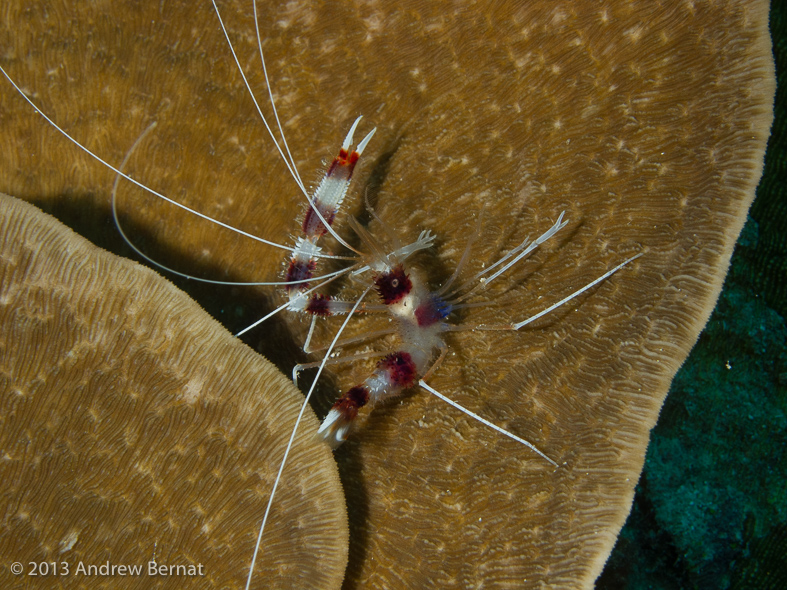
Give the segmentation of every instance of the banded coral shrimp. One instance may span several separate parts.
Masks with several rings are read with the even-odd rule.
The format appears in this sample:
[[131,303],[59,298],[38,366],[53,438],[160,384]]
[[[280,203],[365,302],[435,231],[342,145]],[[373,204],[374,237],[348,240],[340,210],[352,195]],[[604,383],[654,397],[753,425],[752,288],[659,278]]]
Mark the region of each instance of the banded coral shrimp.
[[[421,7],[417,18],[406,17],[417,26],[415,37],[407,43],[389,43],[378,30],[387,17],[372,14],[357,22],[345,14],[297,14],[289,7],[263,21],[282,23],[282,38],[271,43],[291,48],[281,53],[289,60],[294,46],[305,53],[297,58],[315,66],[304,74],[275,62],[280,93],[296,103],[309,86],[318,86],[329,98],[317,107],[307,105],[300,119],[305,130],[289,136],[293,145],[307,145],[321,158],[335,150],[335,133],[324,133],[330,144],[324,149],[311,138],[311,130],[335,119],[336,109],[375,114],[375,120],[416,121],[381,138],[382,152],[397,155],[389,160],[386,182],[412,187],[405,192],[383,187],[379,193],[380,217],[395,220],[396,230],[405,236],[423,226],[440,228],[439,260],[433,260],[430,269],[439,280],[451,274],[444,269],[455,266],[475,225],[473,203],[480,199],[495,202],[500,210],[492,212],[474,251],[476,259],[489,261],[529,233],[534,235],[564,208],[572,219],[588,219],[570,184],[566,187],[543,172],[524,180],[526,169],[539,170],[534,148],[522,148],[513,140],[534,121],[515,119],[514,128],[502,133],[490,132],[505,100],[510,100],[504,112],[515,112],[520,102],[492,75],[498,63],[491,60],[492,72],[478,66],[476,46],[463,46],[461,39],[479,38],[485,29],[483,20],[456,23],[456,47],[434,45],[430,32],[438,29],[440,8]],[[339,457],[356,481],[349,488],[351,513],[356,514],[353,576],[366,567],[365,579],[380,579],[382,547],[397,545],[402,539],[385,539],[373,532],[389,528],[381,513],[392,515],[401,524],[404,538],[415,546],[400,566],[406,571],[430,571],[413,565],[413,560],[437,563],[434,558],[459,542],[472,556],[466,560],[442,559],[443,565],[461,572],[462,579],[501,560],[522,563],[530,561],[503,520],[488,511],[502,496],[530,498],[527,509],[536,511],[541,492],[549,486],[541,467],[531,465],[531,458],[513,459],[522,472],[531,476],[524,485],[511,470],[510,457],[516,447],[493,439],[471,440],[468,434],[482,432],[463,418],[452,417],[442,404],[416,396],[406,399],[401,406],[374,413],[364,436],[348,443]],[[487,406],[504,421],[524,421],[537,430],[555,423],[539,393],[549,389],[568,391],[538,360],[569,338],[569,329],[528,334],[526,347],[522,335],[457,335],[452,347],[457,356],[447,358],[435,380],[439,391],[459,391],[466,406]],[[588,282],[607,269],[617,252],[610,252],[590,265],[568,264],[582,250],[606,253],[585,235],[575,233],[544,250],[529,269],[532,280],[510,289],[503,310],[481,310],[488,318],[500,313],[514,320],[513,300],[545,300],[555,281],[567,289]],[[223,183],[198,175],[189,180],[174,177],[179,171],[164,170],[157,176],[176,187],[168,195],[201,194],[227,214],[241,194],[267,194],[284,184],[246,171],[232,182],[254,184],[254,190],[241,188],[228,196],[229,180]],[[251,131],[239,129],[234,132],[206,132],[208,148],[220,144],[213,137],[228,137],[235,148],[221,154],[224,160],[243,169],[253,150],[263,150]],[[493,82],[479,99],[463,99],[454,89],[431,102],[425,95],[436,87],[445,91],[453,85],[438,65],[453,62],[467,77],[459,86],[470,89],[480,81]],[[222,77],[234,78],[220,37],[208,69],[214,69],[211,85],[220,86]],[[265,224],[256,233],[288,235],[294,214],[289,206],[284,224],[258,211],[255,223]],[[259,256],[245,253],[246,268],[232,271],[245,275],[268,266],[268,275],[275,274],[282,258]],[[442,526],[425,526],[446,512],[458,518],[458,536],[453,540],[443,537]],[[212,248],[220,254],[216,266],[233,267],[233,245]],[[152,161],[167,159],[162,153],[176,144],[172,139],[156,139]],[[535,131],[528,136],[535,147],[550,136],[548,125],[539,126],[536,118]],[[604,309],[604,297],[594,305],[582,305],[581,316],[587,321]],[[548,213],[535,195],[565,194]],[[200,252],[210,244],[199,230],[187,248]],[[347,55],[340,30],[365,49]],[[111,185],[111,174],[90,171],[105,177],[103,181],[79,180],[91,186]],[[230,93],[217,92],[220,112],[230,103]],[[359,67],[357,61],[360,55],[371,55],[376,66]],[[461,136],[440,130],[458,128],[463,120],[470,128]],[[602,236],[600,243],[625,241],[633,236]],[[161,113],[176,95],[156,88],[163,95]],[[117,139],[116,157],[133,142]],[[316,20],[322,28],[316,35],[303,34]],[[138,107],[122,105],[117,112],[132,116]],[[398,78],[398,92],[388,93],[385,85]],[[174,225],[151,220],[140,224],[168,228]],[[318,163],[298,163],[301,170],[317,170]],[[472,481],[470,495],[455,486]],[[512,162],[511,154],[524,155],[525,164]],[[411,102],[409,114],[391,114]],[[222,125],[235,122],[236,115],[224,115]],[[556,262],[557,247],[569,245],[570,252],[562,252]],[[216,197],[194,188],[216,188]],[[335,75],[339,63],[351,76]],[[516,367],[516,359],[532,359],[523,367]],[[439,585],[441,575],[423,574]],[[461,58],[449,59],[453,49],[460,49]],[[359,94],[372,104],[353,103]],[[498,90],[505,90],[497,103],[491,99]],[[145,125],[128,125],[136,135]],[[523,375],[540,378],[523,385]],[[371,82],[376,78],[381,79],[379,92]],[[373,39],[368,46],[361,45],[368,35]],[[187,130],[178,132],[187,137],[196,132]],[[134,173],[155,176],[145,169]],[[478,542],[491,544],[481,551]],[[441,452],[441,448],[455,448],[451,453]],[[409,479],[418,490],[407,488]],[[403,137],[395,151],[397,135]],[[194,101],[204,100],[195,91]],[[456,205],[447,211],[444,202]],[[297,139],[309,134],[309,142]],[[410,448],[398,448],[405,441]]]

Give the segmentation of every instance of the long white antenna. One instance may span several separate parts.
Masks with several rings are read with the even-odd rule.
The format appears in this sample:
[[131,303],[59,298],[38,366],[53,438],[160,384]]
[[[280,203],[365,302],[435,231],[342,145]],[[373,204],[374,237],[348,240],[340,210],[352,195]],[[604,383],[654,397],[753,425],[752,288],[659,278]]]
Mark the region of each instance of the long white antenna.
[[257,7],[257,1],[254,0],[253,5],[254,20],[258,46],[267,90],[270,102],[281,138],[290,160],[292,167],[292,171],[301,190],[305,192],[305,188],[287,142],[279,117],[267,71],[267,68],[263,53],[258,14]]
[[[542,311],[520,322],[513,324],[512,330],[517,330],[547,314],[566,303],[607,278],[634,260],[645,254],[641,252],[627,259],[588,284],[572,293],[566,297]],[[480,326],[479,329],[487,329],[483,326]]]
[[[212,2],[224,35],[247,90],[270,137],[293,178],[303,194],[308,198],[308,194],[295,168],[294,162],[287,158],[262,111],[260,106],[248,82],[244,71],[240,64],[232,44],[215,0],[211,0]],[[256,3],[255,5],[255,22],[256,20]],[[282,141],[286,144],[282,133]],[[266,83],[268,82],[267,73],[266,75]],[[265,71],[265,66],[263,61],[263,68]]]
[[30,99],[25,94],[1,66],[0,71],[19,93],[49,124],[80,149],[111,170],[142,189],[167,202],[203,219],[249,238],[277,248],[293,252],[293,247],[280,244],[259,237],[212,218],[173,200],[132,178],[104,160],[73,138],[59,126],[49,117]]
[[642,256],[645,253],[641,252],[622,262],[594,280],[538,313],[526,319],[516,323],[502,324],[480,324],[460,326],[449,325],[445,327],[445,331],[451,331],[455,332],[472,330],[503,331],[515,331],[536,320],[548,314],[557,308],[565,304],[589,289],[603,281],[616,272],[634,260]]
[[457,403],[439,392],[430,386],[423,380],[423,379],[419,379],[419,385],[427,391],[453,407],[461,411],[494,430],[524,445],[556,467],[558,467],[557,463],[551,459],[531,443],[494,424]]
[[[153,259],[138,248],[124,231],[121,225],[117,209],[117,190],[121,175],[116,175],[113,186],[111,199],[112,211],[116,227],[126,243],[130,247],[140,256],[157,267],[172,274],[188,279],[209,284],[240,286],[282,286],[298,284],[335,278],[353,270],[355,266],[350,266],[328,274],[295,281],[256,282],[226,281],[202,278],[175,270]],[[118,170],[122,170],[135,149],[149,132],[157,125],[154,121],[138,138],[127,153]],[[279,308],[237,335],[239,336],[260,323],[283,308]],[[316,287],[307,291],[310,292],[330,281],[326,281],[321,283]]]
[[304,400],[294,426],[283,456],[269,499],[259,531],[253,555],[245,588],[249,590],[257,557],[260,547],[264,529],[273,502],[274,496],[295,437],[299,425],[306,407],[315,388],[318,380],[335,345],[350,319],[360,305],[363,299],[372,288],[371,284],[361,295],[350,312],[345,319],[339,330],[328,348],[311,386]]
[[253,93],[247,80],[246,76],[233,47],[215,0],[211,0],[233,57],[246,87],[263,122],[265,127],[287,167],[306,199],[309,205],[323,225],[334,238],[344,247],[360,255],[358,251],[352,247],[343,239],[338,234],[325,219],[317,207],[315,207],[310,196],[301,182],[299,177],[292,167],[295,165],[289,162],[278,142],[271,128],[263,114],[257,100]]

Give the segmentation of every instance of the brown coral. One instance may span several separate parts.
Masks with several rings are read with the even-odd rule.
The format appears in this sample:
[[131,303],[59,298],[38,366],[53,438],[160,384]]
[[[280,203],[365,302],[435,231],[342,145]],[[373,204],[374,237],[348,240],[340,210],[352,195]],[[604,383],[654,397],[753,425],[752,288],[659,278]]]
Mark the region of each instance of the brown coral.
[[[353,525],[349,587],[589,586],[599,571],[627,513],[648,438],[669,383],[711,311],[760,172],[773,92],[765,2],[634,2],[500,2],[483,7],[434,2],[391,5],[307,2],[261,6],[264,47],[292,150],[307,180],[333,152],[353,117],[364,113],[379,130],[359,177],[382,219],[407,241],[428,227],[441,238],[434,256],[418,260],[436,282],[450,275],[484,207],[484,221],[473,257],[479,265],[546,227],[564,209],[572,222],[563,235],[491,292],[498,306],[466,313],[466,322],[520,318],[536,312],[637,250],[646,256],[593,292],[519,334],[460,334],[451,340],[452,352],[431,383],[439,390],[530,439],[563,465],[557,470],[422,393],[373,412],[363,431],[340,451]],[[18,81],[70,131],[115,163],[153,118],[161,125],[129,169],[167,194],[267,238],[287,241],[300,200],[258,124],[209,7],[190,4],[151,14],[110,14],[108,7],[69,9],[74,32],[60,32],[57,14],[30,7],[9,20],[26,35],[5,34],[6,61]],[[19,125],[2,138],[14,146],[3,172],[5,188],[28,198],[93,193],[103,204],[113,176],[63,144],[21,101],[8,96],[2,122]],[[213,269],[251,280],[275,277],[282,255],[241,242],[127,189],[122,196],[125,213],[165,250],[192,253],[182,269],[209,259]],[[254,90],[263,93],[249,8],[231,3],[221,5]],[[68,148],[67,167],[53,166],[39,179],[40,158]]]
[[[49,578],[65,588],[242,587],[267,499],[302,398],[272,365],[235,339],[186,296],[150,270],[96,248],[46,214],[21,201],[0,194],[0,450],[0,553],[3,563],[0,579],[3,588],[37,587],[44,571],[29,563],[49,562]],[[313,415],[307,415],[279,492],[256,571],[257,587],[273,579],[288,587],[313,588],[338,587],[345,569],[347,526],[341,487],[331,454],[308,433],[317,426]],[[141,566],[139,575],[90,575],[90,565]],[[150,576],[150,561],[162,566],[192,566],[192,575]],[[19,561],[26,573],[13,577],[9,567]]]

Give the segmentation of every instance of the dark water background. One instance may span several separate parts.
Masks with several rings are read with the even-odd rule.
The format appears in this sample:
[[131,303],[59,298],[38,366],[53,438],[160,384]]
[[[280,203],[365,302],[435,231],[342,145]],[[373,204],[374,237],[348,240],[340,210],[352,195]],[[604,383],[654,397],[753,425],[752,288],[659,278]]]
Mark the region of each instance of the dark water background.
[[785,324],[787,305],[787,2],[772,2],[770,22],[777,77],[775,118],[757,197],[733,255],[731,267],[716,309],[685,365],[676,376],[653,434],[632,510],[596,590],[629,589],[787,590],[787,328]]

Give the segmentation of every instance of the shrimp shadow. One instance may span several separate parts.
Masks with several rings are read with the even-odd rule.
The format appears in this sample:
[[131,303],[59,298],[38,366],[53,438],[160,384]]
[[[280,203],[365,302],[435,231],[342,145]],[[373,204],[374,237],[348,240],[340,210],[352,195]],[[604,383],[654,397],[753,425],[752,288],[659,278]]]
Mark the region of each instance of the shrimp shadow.
[[405,391],[402,395],[389,398],[377,403],[360,426],[353,430],[345,443],[336,450],[334,456],[337,462],[347,504],[349,532],[348,564],[341,590],[358,590],[362,588],[360,577],[368,557],[371,536],[367,526],[371,513],[370,507],[369,482],[375,477],[365,469],[367,463],[364,459],[367,444],[378,448],[385,443],[378,438],[392,436],[386,427],[388,419],[396,413],[401,403],[421,393],[417,386]]
[[[95,245],[116,255],[131,259],[160,274],[191,297],[212,317],[234,334],[275,309],[275,299],[269,289],[265,291],[259,287],[213,285],[169,274],[142,258],[122,239],[116,227],[111,207],[105,203],[97,203],[94,194],[65,192],[56,198],[26,199],[32,204],[46,212]],[[126,233],[134,238],[135,245],[155,259],[161,258],[162,263],[174,269],[186,269],[189,273],[204,277],[219,277],[227,281],[243,281],[240,277],[227,274],[225,269],[205,261],[197,261],[189,251],[174,251],[157,240],[149,229],[119,212],[120,222]],[[265,321],[265,327],[244,336],[243,341],[264,356],[287,376],[295,362],[305,362],[305,355],[296,343],[286,322],[279,314]]]
[[[358,222],[364,227],[368,227],[372,220],[380,199],[380,194],[394,157],[398,151],[402,141],[402,137],[398,136],[380,154],[373,163],[367,180],[362,190],[364,207],[357,217]],[[386,232],[390,229],[386,227]]]
[[357,585],[354,581],[358,577],[352,573],[360,570],[366,560],[369,537],[368,531],[365,525],[369,519],[369,498],[363,468],[363,445],[355,438],[350,438],[334,454],[338,466],[347,504],[349,533],[348,563],[342,590],[356,590]]

